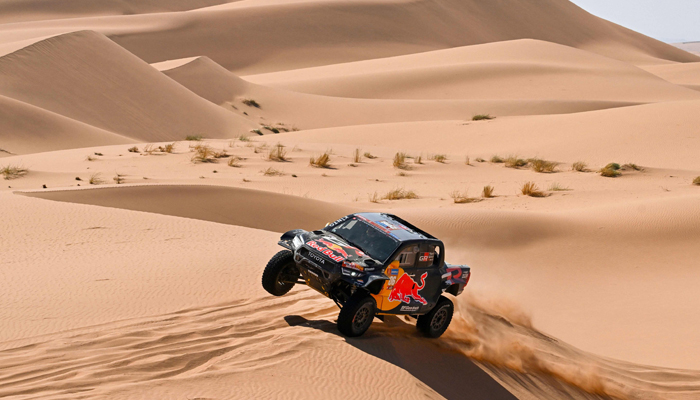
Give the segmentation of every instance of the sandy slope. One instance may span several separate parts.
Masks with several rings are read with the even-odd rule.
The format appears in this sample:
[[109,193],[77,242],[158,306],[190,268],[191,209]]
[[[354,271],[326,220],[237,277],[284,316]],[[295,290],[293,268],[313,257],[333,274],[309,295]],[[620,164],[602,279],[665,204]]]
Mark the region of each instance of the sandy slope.
[[29,104],[18,101],[4,96],[0,96],[0,141],[4,149],[15,154],[21,154],[61,149],[134,142],[134,140],[80,122]]
[[583,49],[621,60],[644,64],[658,63],[664,60],[686,62],[699,60],[696,56],[592,16],[568,1],[556,0],[523,3],[517,0],[510,0],[493,3],[472,0],[410,1],[383,0],[379,1],[351,0],[328,2],[273,2],[256,0],[229,4],[186,12],[45,21],[9,24],[0,27],[0,38],[5,43],[87,29],[104,33],[131,52],[150,63],[180,58],[205,55],[227,68],[241,74],[250,74],[376,58],[490,42],[528,38],[543,40]]
[[456,48],[388,58],[244,77],[251,82],[303,92],[331,96],[361,98],[440,99],[488,99],[595,100],[634,101],[640,102],[699,98],[697,93],[668,83],[631,65],[584,51],[552,43],[534,40],[517,40]]
[[652,65],[644,67],[644,69],[668,81],[678,85],[682,85],[687,87],[696,88],[700,87],[700,63],[688,63],[686,64]]
[[224,137],[245,132],[254,125],[205,101],[153,69],[148,65],[100,34],[86,31],[51,38],[0,58],[0,94],[62,115],[90,125],[141,141],[182,139],[187,135],[206,133],[210,137]]

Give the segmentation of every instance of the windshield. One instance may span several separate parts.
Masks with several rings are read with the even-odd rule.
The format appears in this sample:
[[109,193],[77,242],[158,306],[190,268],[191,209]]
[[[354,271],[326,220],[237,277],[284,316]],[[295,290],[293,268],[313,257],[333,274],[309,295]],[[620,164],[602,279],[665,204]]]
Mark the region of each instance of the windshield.
[[363,221],[352,218],[332,228],[331,232],[343,238],[351,244],[357,246],[371,257],[384,263],[389,258],[399,245],[399,242]]

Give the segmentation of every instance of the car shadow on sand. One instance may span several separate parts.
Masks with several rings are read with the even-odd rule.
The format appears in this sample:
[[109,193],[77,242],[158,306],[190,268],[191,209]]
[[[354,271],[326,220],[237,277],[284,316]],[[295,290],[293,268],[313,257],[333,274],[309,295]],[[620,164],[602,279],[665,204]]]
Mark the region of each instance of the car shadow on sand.
[[514,396],[468,358],[462,354],[439,347],[433,339],[427,339],[419,336],[414,327],[396,317],[387,317],[384,323],[375,322],[367,333],[359,338],[348,338],[341,335],[334,323],[326,320],[308,320],[302,316],[292,315],[284,318],[290,326],[301,326],[319,330],[343,337],[347,343],[356,348],[405,370],[429,387],[447,399],[490,400],[518,400]]

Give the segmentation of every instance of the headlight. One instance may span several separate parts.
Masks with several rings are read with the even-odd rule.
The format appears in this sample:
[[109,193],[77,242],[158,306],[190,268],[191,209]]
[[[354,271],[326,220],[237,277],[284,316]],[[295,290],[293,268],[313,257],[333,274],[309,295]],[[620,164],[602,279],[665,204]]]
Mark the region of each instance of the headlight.
[[354,277],[358,277],[363,274],[362,273],[362,272],[354,270],[346,269],[347,268],[342,268],[342,274],[348,276]]
[[300,236],[295,236],[292,243],[293,247],[295,250],[299,248],[303,245],[303,241]]

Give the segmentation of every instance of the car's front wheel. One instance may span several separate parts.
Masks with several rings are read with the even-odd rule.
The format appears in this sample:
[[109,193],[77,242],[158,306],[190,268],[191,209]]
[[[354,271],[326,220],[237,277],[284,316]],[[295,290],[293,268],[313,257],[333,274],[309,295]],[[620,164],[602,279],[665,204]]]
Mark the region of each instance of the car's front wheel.
[[275,296],[281,296],[287,293],[294,287],[295,283],[298,279],[300,272],[294,261],[292,252],[288,250],[282,250],[273,256],[268,263],[262,275],[262,286],[267,292]]
[[436,305],[431,311],[424,315],[419,316],[417,322],[417,328],[426,336],[432,338],[438,338],[445,332],[449,325],[453,316],[454,308],[452,301],[442,295]]
[[356,292],[344,305],[339,314],[337,324],[339,331],[346,336],[351,337],[357,337],[363,335],[369,328],[374,318],[376,311],[376,300],[368,294],[363,292]]

